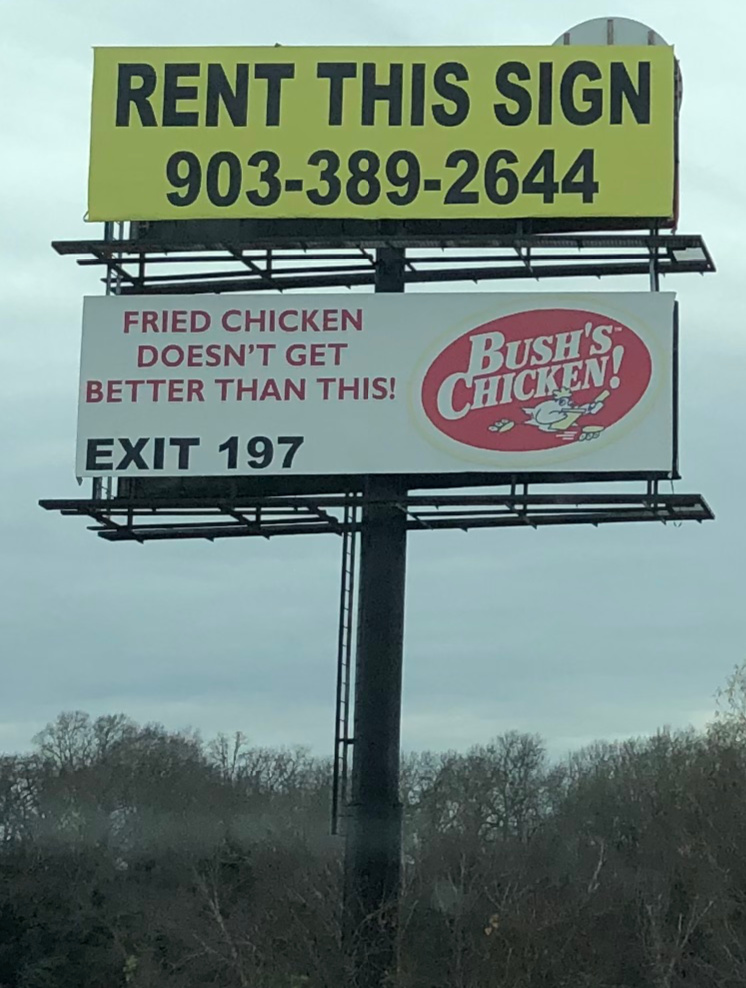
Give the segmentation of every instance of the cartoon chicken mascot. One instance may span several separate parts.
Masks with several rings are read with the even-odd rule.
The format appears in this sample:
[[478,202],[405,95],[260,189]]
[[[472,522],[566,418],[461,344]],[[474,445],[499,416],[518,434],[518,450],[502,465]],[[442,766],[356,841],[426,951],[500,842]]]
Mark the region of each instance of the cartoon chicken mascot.
[[[543,401],[532,407],[524,407],[523,411],[529,418],[524,424],[533,426],[544,432],[553,433],[568,441],[586,441],[598,437],[603,430],[603,426],[578,426],[577,421],[584,416],[597,414],[603,407],[605,400],[610,396],[608,391],[601,392],[593,401],[580,405],[574,403],[570,389],[564,388],[553,391],[552,398]],[[507,418],[488,426],[491,432],[506,432],[516,424]]]

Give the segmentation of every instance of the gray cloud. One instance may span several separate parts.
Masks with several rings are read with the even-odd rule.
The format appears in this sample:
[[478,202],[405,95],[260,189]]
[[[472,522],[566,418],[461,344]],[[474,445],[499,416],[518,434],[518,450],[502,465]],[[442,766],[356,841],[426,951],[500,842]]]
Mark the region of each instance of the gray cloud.
[[[110,546],[92,537],[82,522],[45,514],[35,505],[39,497],[78,495],[73,460],[81,295],[101,292],[98,274],[52,254],[48,243],[99,232],[84,223],[92,44],[288,43],[451,44],[547,43],[573,23],[598,14],[597,3],[542,1],[502,10],[491,1],[357,3],[278,0],[270,6],[225,0],[209,10],[195,0],[161,5],[135,0],[125,7],[88,1],[26,0],[5,6],[0,61],[4,93],[0,234],[2,351],[0,397],[2,471],[0,638],[4,660],[0,708],[0,748],[19,748],[60,709],[124,710],[136,718],[212,731],[242,729],[259,743],[307,743],[326,754],[331,746],[338,546],[335,539]],[[712,30],[703,32],[701,7],[660,1],[652,25],[677,46],[686,79],[682,142],[682,231],[704,232],[721,270],[716,277],[670,279],[665,287],[679,292],[682,309],[682,480],[677,489],[703,491],[719,513],[715,525],[412,535],[409,565],[404,737],[408,747],[463,747],[510,728],[541,732],[556,753],[591,739],[651,731],[663,724],[702,723],[712,713],[712,693],[742,655],[746,629],[742,572],[746,535],[742,512],[746,344],[743,337],[740,229],[745,207],[740,171],[746,137],[735,114],[741,84],[740,4],[720,2],[707,8]],[[649,3],[618,3],[625,16],[651,18]],[[646,287],[632,279],[602,286],[616,291]],[[597,281],[545,287],[597,290]]]

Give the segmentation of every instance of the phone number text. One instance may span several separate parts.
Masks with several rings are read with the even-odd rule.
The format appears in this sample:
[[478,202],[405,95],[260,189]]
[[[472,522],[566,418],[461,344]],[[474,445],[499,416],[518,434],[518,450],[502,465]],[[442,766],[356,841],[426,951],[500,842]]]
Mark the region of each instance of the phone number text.
[[592,204],[600,188],[595,176],[594,149],[583,149],[569,165],[558,166],[556,150],[544,149],[534,161],[522,162],[512,150],[498,148],[482,159],[473,149],[455,149],[444,159],[444,177],[424,176],[418,156],[410,150],[396,150],[383,159],[374,150],[358,149],[344,158],[331,149],[320,149],[308,156],[306,175],[286,175],[280,156],[272,150],[258,150],[245,160],[232,151],[217,151],[205,162],[193,151],[181,150],[172,154],[166,163],[166,177],[171,189],[166,198],[174,207],[190,207],[204,194],[213,206],[229,208],[246,198],[252,207],[265,208],[303,195],[316,207],[328,207],[340,202],[358,207],[373,206],[383,198],[398,208],[409,206],[422,195],[439,200],[445,206],[474,205],[484,202],[506,207],[520,196],[539,196],[544,203],[553,203],[558,196],[579,196],[583,203]]

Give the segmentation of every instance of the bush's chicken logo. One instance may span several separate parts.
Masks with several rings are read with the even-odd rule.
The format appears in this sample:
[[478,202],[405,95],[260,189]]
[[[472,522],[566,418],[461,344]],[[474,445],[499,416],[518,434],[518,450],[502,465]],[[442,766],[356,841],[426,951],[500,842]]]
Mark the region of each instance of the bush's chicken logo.
[[434,360],[425,375],[422,387],[423,410],[436,429],[460,443],[482,449],[509,452],[535,451],[592,442],[624,417],[638,404],[649,386],[652,370],[651,354],[635,331],[608,316],[590,311],[563,309],[539,309],[502,317],[476,327],[449,344]]

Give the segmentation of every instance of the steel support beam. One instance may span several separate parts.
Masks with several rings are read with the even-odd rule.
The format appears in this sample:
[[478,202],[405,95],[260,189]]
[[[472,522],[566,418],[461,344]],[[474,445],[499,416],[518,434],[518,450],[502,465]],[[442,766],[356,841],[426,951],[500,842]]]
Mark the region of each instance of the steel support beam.
[[[395,477],[367,477],[367,501],[362,509],[353,744],[352,796],[346,840],[343,935],[351,985],[355,988],[384,988],[397,966],[398,912],[402,818],[399,787],[400,735],[407,530],[407,512],[396,503],[398,497],[406,501],[407,491]],[[399,248],[378,248],[376,270],[376,291],[399,292],[404,290],[405,251]]]

